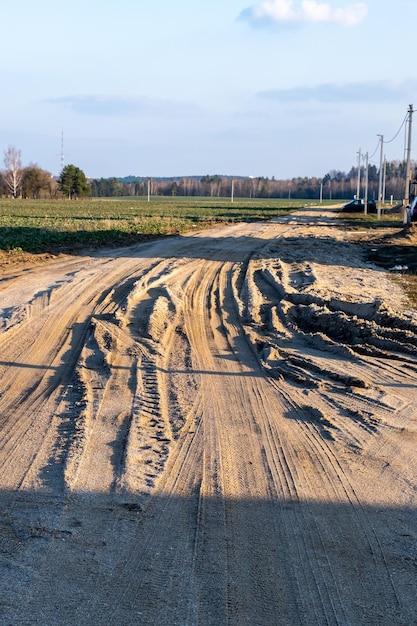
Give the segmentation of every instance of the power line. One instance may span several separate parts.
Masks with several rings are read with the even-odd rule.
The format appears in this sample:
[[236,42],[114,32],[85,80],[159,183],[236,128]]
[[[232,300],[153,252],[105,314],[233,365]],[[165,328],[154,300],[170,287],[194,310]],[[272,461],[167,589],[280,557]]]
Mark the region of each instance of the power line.
[[384,143],[387,144],[393,142],[398,136],[401,131],[407,120],[408,119],[409,111],[407,111],[407,112],[400,127],[397,132],[392,139],[391,139],[387,141],[384,140]]
[[373,158],[377,151],[380,144],[380,143],[379,139],[376,147],[373,153],[369,156],[369,160],[371,160]]
[[[407,130],[406,123],[408,119],[410,113],[410,109],[408,109],[406,114],[398,130],[394,136],[389,140],[385,140],[383,137],[379,135],[381,138],[372,154],[369,158],[370,161],[375,155],[377,151],[381,140],[382,144],[382,145],[392,143],[398,136],[403,128],[405,133],[404,138],[404,151],[405,153],[406,138]],[[411,111],[412,114],[415,111]]]

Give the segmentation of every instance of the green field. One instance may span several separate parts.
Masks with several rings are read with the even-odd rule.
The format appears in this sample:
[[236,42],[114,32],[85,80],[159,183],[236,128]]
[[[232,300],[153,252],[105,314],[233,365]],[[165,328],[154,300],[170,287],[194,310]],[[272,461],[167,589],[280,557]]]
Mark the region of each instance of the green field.
[[308,204],[301,200],[237,199],[232,203],[230,199],[220,198],[176,198],[156,197],[139,199],[130,197],[114,199],[72,200],[0,200],[0,250],[6,251],[45,252],[74,249],[83,246],[93,247],[126,245],[152,237],[176,234],[195,228],[206,228],[218,223],[267,220]]

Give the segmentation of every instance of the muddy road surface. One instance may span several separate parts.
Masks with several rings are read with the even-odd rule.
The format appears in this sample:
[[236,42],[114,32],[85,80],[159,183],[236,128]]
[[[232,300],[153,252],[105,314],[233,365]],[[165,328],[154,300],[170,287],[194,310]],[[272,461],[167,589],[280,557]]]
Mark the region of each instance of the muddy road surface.
[[384,271],[366,263],[353,235],[342,231],[332,211],[305,210],[267,224],[239,224],[122,249],[54,259],[42,264],[1,270],[0,297],[0,625],[55,625],[268,626],[272,625],[409,626],[417,624],[417,317],[408,307],[400,286]]

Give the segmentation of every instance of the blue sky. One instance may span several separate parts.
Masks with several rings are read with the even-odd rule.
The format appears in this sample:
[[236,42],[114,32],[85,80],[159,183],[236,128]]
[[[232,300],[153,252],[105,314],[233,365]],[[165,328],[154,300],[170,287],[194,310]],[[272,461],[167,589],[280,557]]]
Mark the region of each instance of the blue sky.
[[[61,136],[63,132],[65,163],[75,163],[89,176],[176,176],[213,174],[287,177],[322,176],[333,168],[348,171],[356,162],[359,148],[379,165],[378,133],[385,136],[384,152],[389,160],[404,158],[404,131],[396,135],[411,103],[417,106],[417,75],[412,30],[417,21],[417,0],[268,0],[93,0],[51,1],[15,0],[2,7],[2,35],[0,41],[0,73],[4,90],[0,102],[0,151],[12,144],[21,150],[23,164],[35,163],[57,175],[60,171]],[[417,153],[413,135],[412,159]]]

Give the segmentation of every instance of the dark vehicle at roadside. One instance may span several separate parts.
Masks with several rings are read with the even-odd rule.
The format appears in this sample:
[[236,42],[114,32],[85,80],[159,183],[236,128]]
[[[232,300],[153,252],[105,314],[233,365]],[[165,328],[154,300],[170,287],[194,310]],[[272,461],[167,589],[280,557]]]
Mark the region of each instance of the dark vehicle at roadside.
[[[365,207],[365,203],[364,199],[354,199],[341,207],[341,212],[363,212]],[[367,211],[370,213],[377,213],[376,201],[368,199],[367,202]]]

